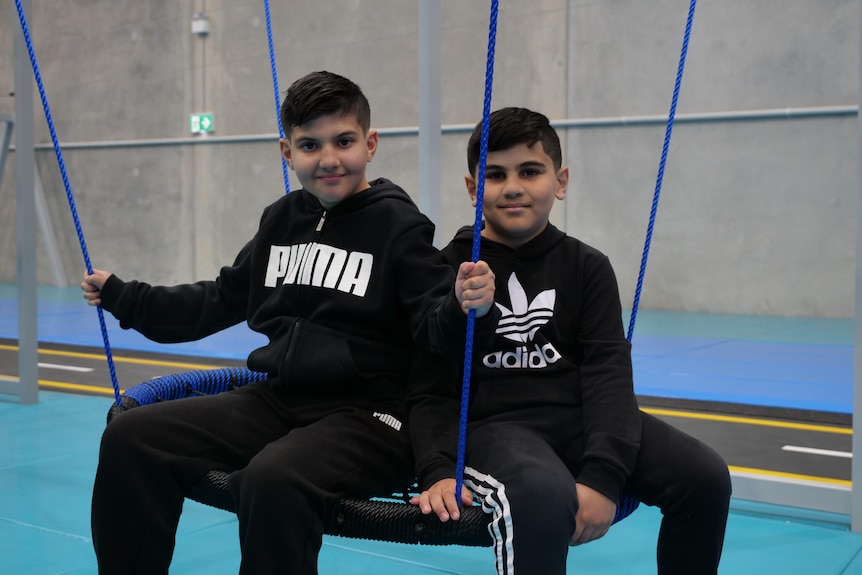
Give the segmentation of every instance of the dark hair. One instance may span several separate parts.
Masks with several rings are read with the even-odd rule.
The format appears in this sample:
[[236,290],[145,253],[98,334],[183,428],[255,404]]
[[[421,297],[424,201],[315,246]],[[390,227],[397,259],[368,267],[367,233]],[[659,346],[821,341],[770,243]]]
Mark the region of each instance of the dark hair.
[[353,115],[362,129],[367,132],[370,126],[370,107],[368,101],[358,85],[346,78],[327,71],[317,71],[309,74],[295,81],[286,91],[280,113],[283,130],[288,136],[294,127],[302,126],[323,116],[331,114],[346,115]]
[[[559,137],[556,131],[551,125],[547,117],[540,113],[523,108],[508,107],[497,110],[490,114],[488,145],[488,152],[496,152],[506,150],[522,143],[531,146],[540,141],[545,152],[551,159],[556,170],[562,166],[562,155]],[[475,177],[480,158],[480,149],[482,133],[482,121],[474,129],[467,146],[467,160],[469,173]]]

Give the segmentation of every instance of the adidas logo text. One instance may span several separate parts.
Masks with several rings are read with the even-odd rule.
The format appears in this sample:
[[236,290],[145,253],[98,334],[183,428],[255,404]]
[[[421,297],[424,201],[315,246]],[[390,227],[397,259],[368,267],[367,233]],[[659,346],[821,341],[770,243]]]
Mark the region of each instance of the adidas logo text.
[[544,368],[560,359],[561,355],[550,342],[540,347],[536,344],[531,352],[526,346],[518,346],[515,351],[505,352],[500,351],[486,355],[483,359],[483,365],[489,368],[517,368],[540,369]]

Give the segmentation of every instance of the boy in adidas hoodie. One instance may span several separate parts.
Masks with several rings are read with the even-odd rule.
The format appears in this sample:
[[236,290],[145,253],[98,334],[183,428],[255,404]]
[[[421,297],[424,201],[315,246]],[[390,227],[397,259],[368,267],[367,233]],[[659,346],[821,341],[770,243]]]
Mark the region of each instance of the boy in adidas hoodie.
[[369,129],[370,106],[358,86],[343,76],[317,71],[298,80],[287,90],[280,114],[287,136],[280,141],[281,152],[304,188],[278,199],[264,211],[257,233],[215,280],[163,288],[121,279],[99,269],[83,279],[84,298],[116,315],[123,328],[133,328],[160,343],[194,340],[243,321],[270,339],[268,344],[249,353],[248,368],[270,374],[266,381],[214,396],[153,404],[122,413],[111,422],[103,435],[92,503],[93,541],[101,574],[167,574],[185,492],[212,468],[231,472],[230,489],[236,503],[242,559],[240,573],[314,575],[325,523],[338,499],[386,494],[413,481],[413,462],[406,428],[404,401],[414,344],[454,361],[463,356],[466,311],[475,308],[480,339],[491,342],[499,313],[493,310],[494,277],[485,263],[467,263],[454,274],[432,246],[433,226],[402,189],[385,179],[366,181],[366,167],[377,151],[378,133]]
[[[506,108],[491,114],[483,210],[481,257],[492,266],[497,279],[496,304],[503,314],[491,352],[476,354],[473,359],[463,503],[471,504],[475,495],[491,515],[490,524],[498,575],[564,575],[568,547],[600,538],[609,530],[621,494],[660,508],[664,514],[658,540],[658,572],[663,575],[716,574],[721,554],[731,490],[727,465],[713,449],[639,409],[633,390],[630,346],[623,334],[618,286],[607,256],[549,224],[552,203],[565,197],[569,174],[563,164],[558,136],[544,115],[524,109]],[[460,378],[456,373],[443,387],[429,365],[416,368],[417,388],[426,391],[409,411],[420,485],[425,489],[413,502],[444,521],[459,518],[454,476]],[[475,207],[481,124],[476,126],[468,145],[467,189]],[[471,255],[472,230],[463,228],[442,252],[452,267]]]

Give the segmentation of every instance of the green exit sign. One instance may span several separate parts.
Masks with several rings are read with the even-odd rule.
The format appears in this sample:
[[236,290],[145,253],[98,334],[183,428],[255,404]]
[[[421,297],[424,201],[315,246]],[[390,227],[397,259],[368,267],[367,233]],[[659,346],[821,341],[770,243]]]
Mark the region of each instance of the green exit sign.
[[214,119],[212,113],[194,113],[190,115],[190,132],[193,134],[205,134],[214,132]]

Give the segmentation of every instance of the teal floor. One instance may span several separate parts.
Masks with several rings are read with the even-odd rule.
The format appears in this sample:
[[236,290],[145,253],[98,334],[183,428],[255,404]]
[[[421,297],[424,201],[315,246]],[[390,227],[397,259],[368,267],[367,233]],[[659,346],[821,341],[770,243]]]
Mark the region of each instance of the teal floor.
[[[651,394],[745,399],[772,405],[805,403],[818,398],[835,411],[848,411],[852,394],[852,322],[655,313],[644,313],[633,345],[637,375]],[[0,538],[0,575],[97,574],[89,530],[89,504],[100,436],[111,399],[42,391],[37,404],[22,407],[13,396],[0,396]],[[787,519],[784,508],[734,501],[729,521],[721,572],[728,575],[815,575],[862,574],[862,534],[853,533],[836,517],[813,513],[806,519]],[[320,559],[321,574],[357,575],[432,574],[494,575],[489,549],[454,547],[421,547],[327,537]],[[569,573],[655,574],[655,541],[660,520],[658,511],[643,506],[601,540],[570,550]],[[181,522],[172,574],[236,574],[239,561],[236,520],[233,515],[188,501]],[[39,333],[46,341],[100,345],[94,312],[78,302],[70,308],[65,295],[40,293]],[[179,353],[214,353],[237,345],[247,336],[239,330],[204,344],[205,351],[174,348]],[[0,337],[16,337],[14,306],[3,300],[0,287]],[[111,333],[118,347],[136,348],[147,345],[112,327]],[[698,389],[693,383],[707,378],[709,385]]]
[[[42,391],[38,405],[22,406],[12,402],[0,402],[0,491],[4,494],[0,501],[0,573],[8,575],[92,575],[97,573],[89,532],[89,503],[99,438],[110,399]],[[721,573],[732,575],[815,575],[862,574],[862,536],[839,526],[816,520],[788,520],[773,514],[783,510],[765,505],[744,508],[737,502],[729,520]],[[357,575],[434,574],[493,575],[490,550],[480,548],[412,546],[327,537],[320,559],[321,574]],[[188,501],[181,521],[172,573],[188,575],[226,575],[236,573],[239,560],[236,518],[230,514]],[[641,507],[602,539],[572,550],[569,555],[570,573],[598,573],[611,575],[655,573],[654,549],[660,516],[653,508]]]

